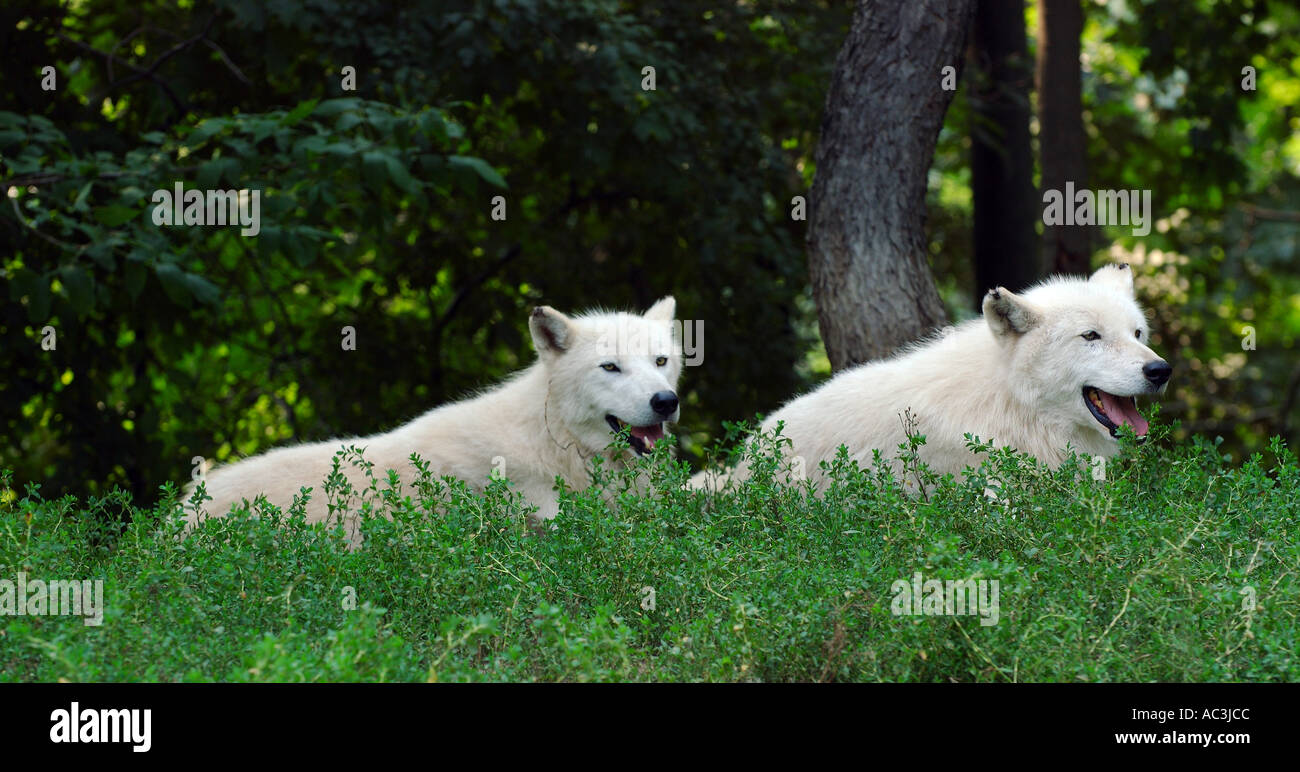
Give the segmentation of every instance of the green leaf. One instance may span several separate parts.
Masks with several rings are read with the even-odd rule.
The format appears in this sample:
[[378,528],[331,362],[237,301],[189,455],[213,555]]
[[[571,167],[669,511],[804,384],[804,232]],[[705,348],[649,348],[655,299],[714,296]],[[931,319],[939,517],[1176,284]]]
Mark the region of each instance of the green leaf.
[[304,138],[298,141],[295,146],[295,150],[304,153],[308,152],[318,154],[323,152],[327,143],[326,137],[319,135],[313,135]]
[[85,183],[80,190],[75,198],[71,209],[78,212],[85,211],[87,207],[87,198],[94,184],[94,179]]
[[335,126],[336,132],[345,132],[364,122],[364,119],[359,115],[355,113],[347,113],[340,117]]
[[201,145],[211,137],[225,128],[226,123],[225,119],[215,118],[213,119],[206,119],[193,129],[186,137],[186,144],[191,150]]
[[255,241],[256,249],[259,256],[264,259],[269,259],[280,248],[283,237],[282,229],[278,226],[264,224],[268,219],[264,217],[262,226],[259,234]]
[[129,186],[121,190],[119,195],[119,199],[123,204],[128,205],[136,203],[145,198],[147,194],[143,189],[135,186]]
[[252,133],[252,141],[255,145],[269,136],[279,128],[279,124],[272,120],[260,117],[255,119],[251,119],[246,123],[245,130]]
[[39,285],[47,282],[43,277],[26,267],[20,267],[11,272],[8,280],[9,286],[10,299],[16,302],[25,296],[29,296],[36,291]]
[[405,165],[397,158],[391,155],[385,155],[384,160],[390,180],[405,192],[414,193],[418,191],[419,185],[411,176]]
[[291,237],[282,242],[283,249],[298,267],[306,268],[315,262],[317,257],[316,244],[310,240]]
[[508,188],[506,181],[494,168],[481,158],[454,155],[448,158],[448,162],[451,167],[458,169],[467,169],[472,171],[488,183],[500,188]]
[[281,120],[281,124],[285,126],[294,126],[314,111],[320,101],[319,98],[301,102]]
[[60,279],[71,303],[79,313],[85,313],[93,308],[94,300],[93,281],[90,275],[82,268],[76,265],[65,265],[60,270]]
[[223,140],[224,145],[234,150],[237,155],[247,157],[256,153],[251,143],[238,137],[229,137]]
[[177,304],[188,305],[191,298],[189,289],[184,278],[185,272],[175,264],[169,263],[156,263],[155,272],[169,298]]
[[328,230],[307,226],[301,226],[296,231],[297,235],[305,236],[313,240],[330,239],[334,238],[334,233]]
[[382,191],[388,175],[388,167],[385,154],[377,150],[365,151],[362,158],[363,168],[363,176],[369,187],[376,191]]
[[223,178],[233,185],[238,181],[239,163],[236,159],[229,157],[221,157],[205,162],[200,166],[195,178],[196,187],[203,189],[212,189],[217,187]]
[[358,151],[356,147],[350,144],[342,142],[334,142],[324,147],[323,152],[327,154],[341,156],[354,156]]
[[185,282],[193,297],[202,303],[209,305],[216,305],[220,298],[220,290],[216,285],[199,275],[186,272],[185,277]]
[[102,240],[89,245],[85,254],[106,270],[111,271],[115,269],[114,254],[113,249],[115,244],[110,240]]
[[93,211],[96,221],[108,227],[117,227],[136,218],[140,212],[136,209],[116,204],[113,204],[101,207],[96,207]]
[[361,100],[354,97],[338,98],[321,101],[315,108],[314,113],[317,117],[326,118],[332,117],[346,111],[358,109],[361,104]]
[[189,305],[192,298],[209,305],[214,305],[219,301],[220,291],[218,287],[202,277],[184,270],[172,263],[157,263],[155,267],[155,272],[169,297],[178,304]]

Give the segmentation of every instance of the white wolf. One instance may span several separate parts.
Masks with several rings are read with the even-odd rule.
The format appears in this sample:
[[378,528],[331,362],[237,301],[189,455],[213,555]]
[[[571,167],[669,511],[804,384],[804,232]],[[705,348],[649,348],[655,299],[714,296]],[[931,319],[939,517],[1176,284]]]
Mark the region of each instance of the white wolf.
[[[1017,295],[999,287],[985,294],[982,317],[946,330],[890,358],[844,371],[817,389],[786,404],[763,423],[762,431],[773,432],[780,421],[792,446],[782,451],[786,472],[796,478],[802,471],[822,489],[827,481],[818,464],[833,458],[841,445],[863,466],[871,465],[872,451],[878,449],[901,477],[897,448],[906,441],[905,415],[916,421],[912,431],[927,438],[918,453],[934,472],[961,475],[965,467],[980,462],[967,448],[964,433],[1026,452],[1056,468],[1065,458],[1067,445],[1084,454],[1109,457],[1117,452],[1117,428],[1127,426],[1144,438],[1149,425],[1136,408],[1134,397],[1159,391],[1169,379],[1172,367],[1148,347],[1148,324],[1135,298],[1132,271],[1125,263],[1103,267],[1090,277],[1052,277]],[[691,479],[695,487],[718,487],[726,478],[708,470]],[[729,477],[744,480],[748,470],[741,465]]]
[[[557,476],[576,489],[589,485],[588,468],[593,456],[603,453],[609,462],[624,462],[653,448],[665,435],[665,422],[675,422],[680,414],[676,386],[681,370],[681,349],[674,336],[675,301],[670,295],[656,302],[643,316],[618,312],[595,312],[571,318],[546,306],[534,309],[528,323],[539,360],[495,388],[468,399],[439,407],[389,432],[365,438],[338,439],[277,449],[207,473],[205,490],[214,498],[197,513],[186,510],[190,527],[203,516],[227,514],[233,506],[264,493],[269,502],[286,510],[302,486],[315,489],[306,509],[308,523],[322,521],[330,515],[322,484],[330,472],[335,454],[347,446],[362,448],[381,484],[388,468],[398,471],[405,487],[416,477],[408,456],[418,452],[435,476],[456,476],[481,491],[495,470],[511,480],[527,500],[538,507],[537,520],[548,520],[559,512],[554,483]],[[343,459],[339,465],[354,487],[363,489],[369,485],[362,472]],[[618,432],[627,431],[629,447],[615,453],[609,446]],[[344,523],[357,542],[354,514]],[[187,502],[195,486],[188,486]]]

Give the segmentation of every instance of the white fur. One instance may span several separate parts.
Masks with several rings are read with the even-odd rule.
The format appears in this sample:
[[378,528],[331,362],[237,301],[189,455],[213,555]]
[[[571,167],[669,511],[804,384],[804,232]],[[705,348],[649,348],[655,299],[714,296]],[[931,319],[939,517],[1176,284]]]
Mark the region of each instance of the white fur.
[[[964,433],[1026,452],[1055,467],[1065,459],[1067,445],[1084,454],[1111,456],[1117,451],[1117,440],[1091,415],[1081,396],[1084,385],[1127,396],[1159,391],[1143,376],[1142,365],[1161,358],[1146,345],[1149,334],[1146,319],[1134,296],[1131,271],[1127,266],[1106,266],[1089,278],[1053,277],[1016,296],[1001,287],[984,298],[984,317],[951,327],[888,359],[846,370],[817,389],[786,404],[763,423],[762,430],[772,433],[779,421],[793,446],[783,452],[792,476],[801,468],[823,489],[826,480],[818,465],[833,458],[842,444],[863,466],[871,465],[873,450],[879,450],[898,474],[897,449],[905,441],[904,414],[909,411],[916,421],[913,432],[926,436],[918,455],[936,472],[958,475],[980,461],[967,449]],[[726,477],[706,471],[691,480],[696,487],[717,487]],[[1091,343],[1080,336],[1091,329],[1102,336]],[[748,473],[742,465],[729,477],[742,480]]]
[[[382,490],[387,469],[397,470],[407,491],[416,473],[408,459],[413,452],[429,463],[434,477],[455,476],[480,491],[503,460],[503,473],[537,509],[536,519],[547,520],[559,513],[554,485],[557,475],[573,488],[586,488],[590,461],[601,453],[611,462],[625,462],[635,455],[629,448],[615,455],[607,448],[616,436],[604,417],[609,413],[635,426],[678,420],[678,410],[667,416],[656,414],[649,402],[652,393],[675,390],[681,367],[680,348],[673,339],[674,299],[665,296],[643,315],[598,311],[572,319],[546,306],[533,310],[529,326],[539,360],[495,388],[465,400],[441,406],[390,432],[363,438],[337,439],[277,449],[209,472],[206,477],[207,492],[214,500],[204,504],[202,514],[186,513],[191,526],[203,516],[227,514],[233,506],[264,493],[269,502],[287,510],[301,487],[314,488],[306,511],[308,523],[326,520],[329,511],[322,483],[329,474],[335,454],[346,446],[362,447]],[[369,487],[365,475],[345,460],[340,466],[355,488]],[[356,515],[351,512],[345,522],[355,536]],[[613,362],[621,372],[607,372],[600,365]]]

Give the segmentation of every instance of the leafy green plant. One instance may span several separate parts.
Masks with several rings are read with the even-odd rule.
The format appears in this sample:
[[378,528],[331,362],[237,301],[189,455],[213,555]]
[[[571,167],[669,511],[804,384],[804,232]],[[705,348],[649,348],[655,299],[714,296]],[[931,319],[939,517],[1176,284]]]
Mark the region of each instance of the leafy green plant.
[[[157,506],[120,513],[120,498],[43,500],[34,486],[0,495],[0,578],[104,579],[105,616],[99,628],[67,616],[0,617],[0,674],[12,680],[304,680],[981,681],[1300,680],[1300,585],[1294,567],[1300,556],[1300,463],[1282,443],[1234,468],[1214,441],[1171,444],[1171,428],[1159,424],[1143,446],[1128,438],[1099,481],[1089,459],[1077,457],[1054,471],[1014,451],[990,449],[985,461],[961,481],[914,467],[931,486],[926,496],[909,493],[880,459],[863,469],[844,454],[826,465],[832,481],[820,495],[780,474],[780,438],[760,435],[743,451],[756,474],[716,496],[686,487],[688,469],[661,447],[631,470],[596,469],[590,488],[563,491],[563,513],[542,530],[526,527],[527,505],[505,479],[476,495],[458,481],[424,475],[406,490],[379,469],[356,504],[366,544],[353,551],[339,523],[306,525],[299,506],[284,512],[268,505],[210,521],[182,539],[176,490],[168,484]],[[890,586],[921,572],[927,579],[999,581],[998,623],[982,626],[977,616],[896,616]],[[648,492],[632,486],[638,475],[649,475]]]

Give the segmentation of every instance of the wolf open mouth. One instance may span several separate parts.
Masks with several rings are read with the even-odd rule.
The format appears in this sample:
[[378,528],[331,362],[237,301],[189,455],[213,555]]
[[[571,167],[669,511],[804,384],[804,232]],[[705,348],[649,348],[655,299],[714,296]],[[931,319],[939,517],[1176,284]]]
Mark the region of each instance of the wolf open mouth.
[[652,450],[656,442],[665,436],[664,424],[660,423],[644,426],[633,426],[610,414],[606,414],[606,420],[616,434],[626,430],[628,434],[629,444],[638,455],[643,455]]
[[1090,386],[1084,386],[1082,392],[1085,404],[1096,420],[1109,430],[1111,436],[1116,437],[1120,426],[1127,425],[1132,427],[1139,440],[1145,439],[1149,429],[1148,421],[1138,412],[1133,396],[1117,396]]

